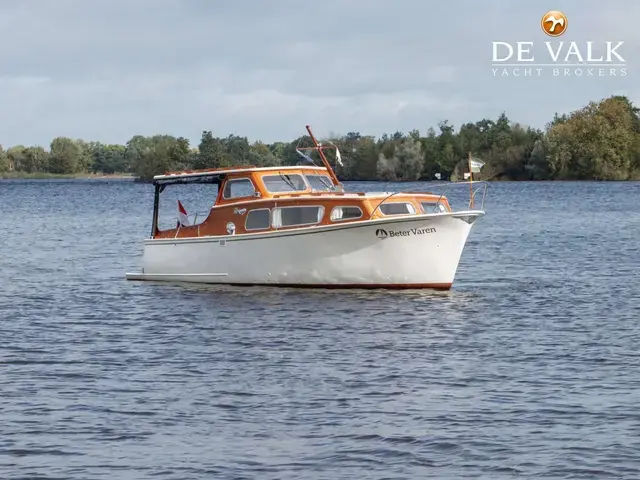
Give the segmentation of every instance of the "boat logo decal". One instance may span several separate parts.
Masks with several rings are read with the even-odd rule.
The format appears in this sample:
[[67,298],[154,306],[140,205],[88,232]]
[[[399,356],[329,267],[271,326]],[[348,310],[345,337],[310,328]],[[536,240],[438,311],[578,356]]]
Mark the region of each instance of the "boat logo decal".
[[376,230],[376,236],[381,239],[384,239],[390,237],[400,237],[416,235],[421,235],[428,234],[437,232],[435,228],[431,227],[432,228],[414,228],[406,230],[386,230],[381,228]]
[[386,230],[382,229],[377,229],[376,232],[376,236],[379,238],[387,238],[388,236],[388,234]]

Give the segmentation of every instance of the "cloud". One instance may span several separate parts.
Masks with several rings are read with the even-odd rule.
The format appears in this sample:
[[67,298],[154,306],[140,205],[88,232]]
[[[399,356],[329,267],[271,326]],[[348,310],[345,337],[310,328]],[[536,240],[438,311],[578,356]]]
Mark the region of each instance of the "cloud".
[[495,0],[483,2],[459,0],[441,4],[419,0],[350,0],[326,0],[309,8],[291,0],[226,2],[161,0],[90,2],[78,0],[25,0],[0,3],[0,132],[2,145],[27,144],[48,145],[54,136],[64,135],[91,140],[123,143],[136,134],[166,133],[185,136],[196,145],[203,129],[222,136],[233,133],[267,141],[289,140],[305,133],[303,126],[309,122],[317,133],[358,131],[365,134],[426,129],[447,118],[454,125],[499,115],[503,110],[514,120],[540,127],[558,111],[578,109],[589,101],[625,91],[639,103],[637,92],[640,40],[634,21],[640,14],[640,5],[607,6],[602,18],[602,4],[591,1],[562,1],[557,7],[569,16],[568,40],[624,40],[629,73],[625,78],[535,78],[523,79],[494,77],[491,70],[491,41],[547,40],[539,29],[539,19],[549,6],[540,0],[523,5]]

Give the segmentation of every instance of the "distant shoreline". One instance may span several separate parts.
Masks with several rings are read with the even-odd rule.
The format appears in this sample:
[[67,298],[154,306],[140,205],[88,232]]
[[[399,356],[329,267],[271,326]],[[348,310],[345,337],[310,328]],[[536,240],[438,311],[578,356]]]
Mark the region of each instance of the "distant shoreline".
[[[140,179],[133,174],[120,173],[118,174],[95,174],[89,173],[67,174],[56,174],[43,172],[39,173],[13,172],[0,172],[0,181],[5,180],[126,180],[138,183],[152,183],[151,180]],[[483,179],[479,178],[474,180],[474,182],[500,183],[519,183],[524,182],[545,183],[580,182],[603,183],[614,183],[639,182],[640,178],[633,178],[625,179],[538,179],[540,180],[525,179],[519,180],[515,179],[493,178]],[[372,182],[379,183],[413,183],[417,182],[436,183],[455,183],[467,180],[439,180],[435,179],[395,180],[372,179],[344,180],[344,179],[340,182],[356,183],[368,183]]]
[[[422,134],[417,128],[405,133],[399,131],[377,137],[353,132],[324,139],[335,149],[335,172],[342,181],[412,182],[433,180],[436,176],[453,181],[462,179],[471,169],[471,159],[476,159],[475,174],[485,167],[476,181],[640,181],[640,110],[626,96],[612,95],[570,113],[558,114],[541,130],[511,121],[504,111],[495,119],[484,118],[475,122],[466,122],[456,128],[445,119]],[[0,179],[42,179],[117,180],[150,183],[154,176],[166,172],[252,165],[259,167],[295,166],[305,163],[318,165],[317,160],[302,153],[301,149],[314,148],[310,135],[306,134],[289,141],[264,142],[233,134],[215,138],[210,130],[203,130],[199,144],[192,146],[187,138],[164,134],[146,136],[135,134],[124,144],[110,144],[58,136],[51,141],[50,147],[15,145],[5,150],[0,144]],[[343,164],[339,149],[347,155]],[[109,171],[113,174],[83,173]]]
[[27,179],[40,179],[44,180],[51,179],[102,179],[125,180],[134,180],[136,179],[135,175],[122,173],[117,174],[95,174],[89,173],[67,174],[58,174],[42,172],[38,173],[17,172],[0,172],[0,180]]

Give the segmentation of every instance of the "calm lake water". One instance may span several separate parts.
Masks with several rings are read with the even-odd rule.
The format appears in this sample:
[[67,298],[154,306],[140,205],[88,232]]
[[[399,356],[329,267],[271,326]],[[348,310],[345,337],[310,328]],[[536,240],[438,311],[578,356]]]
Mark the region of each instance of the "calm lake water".
[[[475,223],[451,292],[367,292],[173,285],[127,282],[123,273],[139,269],[143,238],[150,233],[153,188],[127,181],[0,181],[0,239],[3,247],[0,268],[0,479],[292,479],[623,478],[640,478],[640,183],[505,183],[489,185],[485,217]],[[396,184],[348,184],[349,189],[379,190],[396,189]],[[184,187],[185,207],[211,201],[203,190],[190,199]],[[165,221],[175,221],[175,199],[168,197]],[[458,188],[457,206],[462,207],[468,190]]]

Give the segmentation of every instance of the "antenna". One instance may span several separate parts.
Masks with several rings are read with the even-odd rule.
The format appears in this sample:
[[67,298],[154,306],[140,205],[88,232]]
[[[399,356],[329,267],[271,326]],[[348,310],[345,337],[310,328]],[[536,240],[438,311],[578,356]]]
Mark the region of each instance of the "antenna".
[[324,165],[328,171],[332,180],[336,186],[340,186],[340,183],[331,166],[323,152],[321,147],[313,134],[309,125],[306,125],[306,128],[315,146],[315,148],[318,152]]

